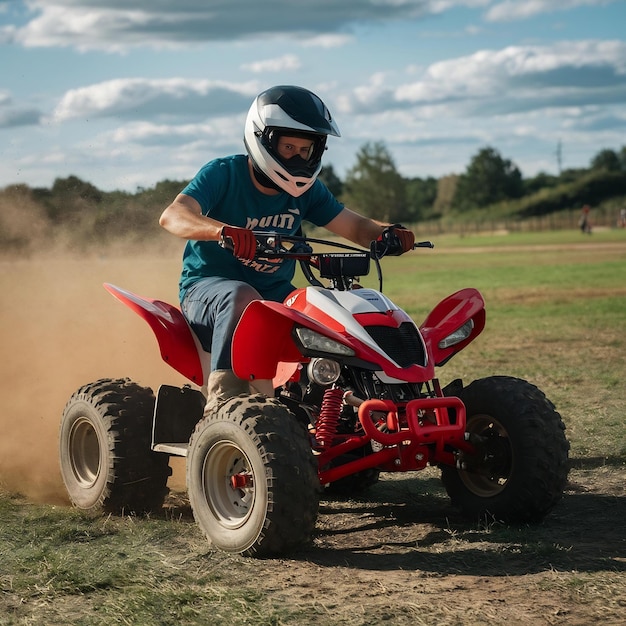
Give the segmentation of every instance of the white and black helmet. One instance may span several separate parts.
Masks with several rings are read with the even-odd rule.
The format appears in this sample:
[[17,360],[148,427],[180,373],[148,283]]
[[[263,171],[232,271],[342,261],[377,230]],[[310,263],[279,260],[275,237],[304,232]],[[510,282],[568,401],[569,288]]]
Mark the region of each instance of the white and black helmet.
[[[295,197],[302,195],[313,184],[322,168],[321,159],[326,146],[327,135],[340,136],[339,130],[326,106],[318,96],[306,89],[295,86],[275,86],[259,94],[252,104],[247,116],[244,133],[244,143],[255,170],[255,174],[260,174],[277,188],[286,192]],[[276,149],[280,136],[290,136],[303,137],[314,141],[308,160],[298,159],[286,161],[280,157]]]

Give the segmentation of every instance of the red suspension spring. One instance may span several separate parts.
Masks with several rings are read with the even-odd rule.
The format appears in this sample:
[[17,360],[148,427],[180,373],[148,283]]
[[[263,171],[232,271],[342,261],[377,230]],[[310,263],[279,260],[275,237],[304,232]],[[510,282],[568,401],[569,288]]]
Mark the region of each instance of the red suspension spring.
[[316,425],[316,442],[322,448],[326,448],[330,447],[336,434],[341,412],[343,397],[343,390],[337,387],[333,387],[325,390],[320,412]]

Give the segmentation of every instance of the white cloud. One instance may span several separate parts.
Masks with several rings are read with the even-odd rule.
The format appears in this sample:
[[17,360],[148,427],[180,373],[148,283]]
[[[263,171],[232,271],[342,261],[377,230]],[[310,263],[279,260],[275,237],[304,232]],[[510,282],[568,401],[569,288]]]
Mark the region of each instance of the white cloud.
[[158,117],[187,118],[191,115],[202,118],[215,116],[249,107],[251,101],[259,91],[259,85],[253,82],[236,84],[219,81],[201,80],[191,81],[179,78],[165,79],[137,79],[116,79],[68,91],[61,99],[52,116],[54,121],[60,122],[77,118],[102,117],[143,118]]
[[429,10],[433,13],[441,13],[458,7],[481,8],[490,4],[494,0],[431,0],[429,3]]
[[153,146],[188,146],[192,144],[196,145],[211,146],[213,150],[218,150],[225,146],[233,145],[233,138],[239,138],[242,134],[243,119],[238,117],[235,121],[228,118],[216,118],[208,122],[193,124],[157,124],[150,122],[135,122],[124,125],[107,134],[106,139],[107,143],[111,142],[122,146],[135,145],[148,147]]
[[368,87],[357,90],[351,100],[343,105],[348,110],[376,110],[380,102],[387,106],[394,102],[396,107],[447,104],[463,113],[481,116],[481,106],[485,115],[560,106],[626,102],[626,43],[619,41],[581,41],[577,42],[560,42],[551,46],[512,46],[497,51],[483,50],[468,56],[436,63],[427,68],[420,80],[386,89],[378,84],[377,99],[365,97]]
[[529,18],[544,13],[551,13],[557,11],[566,11],[577,7],[586,6],[599,6],[606,5],[618,0],[508,0],[496,4],[488,10],[485,17],[487,21],[495,22],[512,21]]
[[355,41],[354,37],[352,35],[342,34],[326,34],[324,35],[319,35],[306,38],[298,42],[305,48],[307,47],[332,48],[336,48],[344,46]]
[[296,70],[301,67],[301,63],[299,59],[296,55],[289,54],[277,58],[254,62],[242,65],[242,69],[255,73],[276,72]]
[[[261,2],[254,0],[226,0],[207,2],[203,0],[182,0],[175,3],[163,0],[93,0],[86,7],[83,0],[31,0],[29,4],[33,13],[33,18],[15,32],[15,39],[25,46],[71,46],[81,49],[103,49],[118,51],[130,46],[147,45],[156,47],[175,46],[187,46],[195,42],[242,40],[280,35],[328,46],[342,44],[355,24],[399,20],[423,16],[431,12],[431,3],[426,0],[376,0],[356,2],[338,2],[334,0],[268,0]],[[472,4],[472,0],[466,0],[447,4]]]

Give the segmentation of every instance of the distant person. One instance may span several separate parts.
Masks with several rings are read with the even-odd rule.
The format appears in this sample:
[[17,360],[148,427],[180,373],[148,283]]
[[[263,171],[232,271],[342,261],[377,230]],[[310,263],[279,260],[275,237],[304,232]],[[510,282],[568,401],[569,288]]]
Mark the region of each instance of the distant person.
[[582,209],[581,214],[579,221],[579,225],[580,229],[583,234],[591,234],[590,210],[590,205],[584,205]]
[[622,228],[626,228],[626,208],[622,208],[619,213],[618,223],[618,227]]
[[[339,130],[328,109],[319,97],[306,89],[293,86],[277,86],[262,92],[253,102],[245,121],[244,142],[247,153],[215,159],[203,166],[194,178],[162,213],[159,224],[173,234],[188,240],[184,251],[180,290],[181,309],[205,351],[211,352],[211,369],[207,384],[207,411],[216,407],[219,401],[249,391],[248,382],[237,378],[232,371],[231,342],[234,330],[246,306],[255,299],[282,301],[292,292],[295,262],[284,260],[254,260],[257,242],[251,230],[296,235],[304,219],[368,249],[373,240],[386,254],[399,255],[413,249],[415,234],[399,225],[387,225],[358,214],[340,204],[318,178],[328,135],[340,136]],[[271,381],[255,380],[251,386],[254,391],[274,396]],[[219,245],[227,240],[231,243],[232,252]]]

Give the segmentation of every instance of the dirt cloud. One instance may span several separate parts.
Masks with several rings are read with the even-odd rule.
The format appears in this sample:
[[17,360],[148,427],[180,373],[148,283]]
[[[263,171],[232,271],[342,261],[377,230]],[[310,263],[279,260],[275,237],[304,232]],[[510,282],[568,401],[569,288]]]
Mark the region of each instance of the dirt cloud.
[[[104,377],[128,377],[155,390],[163,383],[180,385],[187,382],[161,360],[157,344],[147,324],[107,293],[102,286],[102,282],[111,282],[142,295],[177,303],[177,285],[180,266],[180,252],[174,251],[161,256],[154,255],[128,256],[102,255],[96,258],[62,256],[21,260],[0,260],[0,288],[2,295],[0,310],[0,338],[3,354],[0,379],[0,485],[36,501],[61,504],[68,503],[58,465],[58,428],[65,403],[74,391],[84,384]],[[173,484],[181,483],[180,470],[174,462]]]

